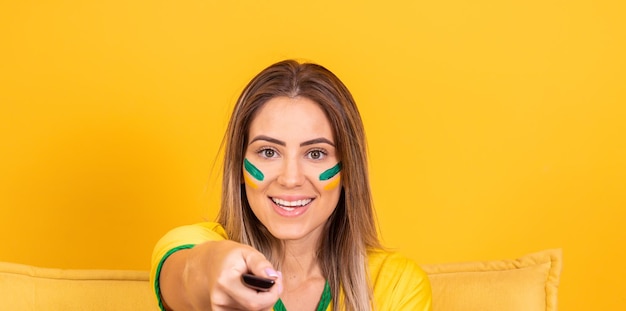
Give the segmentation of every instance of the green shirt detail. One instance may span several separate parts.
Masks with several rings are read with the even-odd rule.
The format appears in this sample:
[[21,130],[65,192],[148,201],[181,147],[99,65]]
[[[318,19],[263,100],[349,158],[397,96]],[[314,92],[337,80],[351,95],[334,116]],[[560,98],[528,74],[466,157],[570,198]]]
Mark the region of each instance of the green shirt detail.
[[[332,299],[332,297],[330,287],[328,282],[326,282],[325,285],[321,298],[316,310],[319,311],[323,311],[327,310],[328,306],[329,306]],[[276,303],[274,307],[274,311],[287,311],[282,301],[282,300],[279,299]]]

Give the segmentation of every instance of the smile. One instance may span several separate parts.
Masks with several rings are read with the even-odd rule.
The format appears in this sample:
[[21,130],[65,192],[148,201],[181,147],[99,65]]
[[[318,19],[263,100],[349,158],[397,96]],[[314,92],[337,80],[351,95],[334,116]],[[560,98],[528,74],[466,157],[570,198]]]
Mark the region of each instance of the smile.
[[303,207],[307,205],[313,201],[313,199],[306,199],[302,200],[288,201],[276,198],[271,198],[271,199],[276,205],[280,207],[288,210],[292,210],[299,207]]

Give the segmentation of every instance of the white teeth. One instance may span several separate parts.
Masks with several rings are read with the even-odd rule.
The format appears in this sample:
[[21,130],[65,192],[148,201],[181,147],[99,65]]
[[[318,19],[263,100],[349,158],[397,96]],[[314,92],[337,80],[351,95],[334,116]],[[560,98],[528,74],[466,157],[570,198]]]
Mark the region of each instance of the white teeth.
[[292,201],[288,201],[280,199],[275,198],[271,198],[274,203],[288,210],[293,210],[295,206],[296,207],[300,207],[304,206],[308,204],[313,200],[311,199],[300,200]]

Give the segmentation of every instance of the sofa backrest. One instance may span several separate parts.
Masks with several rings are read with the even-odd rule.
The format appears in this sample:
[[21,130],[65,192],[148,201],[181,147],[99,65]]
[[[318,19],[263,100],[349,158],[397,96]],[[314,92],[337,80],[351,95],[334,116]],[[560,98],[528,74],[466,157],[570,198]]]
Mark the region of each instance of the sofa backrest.
[[4,310],[37,311],[83,310],[98,311],[103,310],[153,311],[158,309],[149,284],[149,276],[147,271],[95,270],[70,270],[42,268],[12,263],[0,262],[0,309]]
[[[433,311],[557,311],[557,292],[561,270],[562,253],[558,248],[526,255],[516,259],[422,265],[430,280],[433,293]],[[0,310],[41,311],[66,311],[79,310],[102,311],[109,310],[150,311],[159,310],[152,292],[147,271],[101,270],[69,270],[42,268],[12,263],[0,263]]]

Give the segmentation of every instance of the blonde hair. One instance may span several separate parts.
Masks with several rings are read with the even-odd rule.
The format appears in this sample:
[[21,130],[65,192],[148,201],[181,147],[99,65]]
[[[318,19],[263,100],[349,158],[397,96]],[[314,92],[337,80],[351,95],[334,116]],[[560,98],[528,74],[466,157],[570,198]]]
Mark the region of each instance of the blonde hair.
[[371,291],[368,274],[367,249],[380,247],[376,227],[368,175],[364,127],[353,97],[343,83],[331,72],[320,65],[287,60],[269,66],[252,79],[242,92],[235,106],[223,141],[224,155],[222,202],[217,221],[222,224],[231,239],[254,247],[267,256],[274,265],[280,267],[283,252],[282,243],[271,235],[254,215],[247,201],[243,184],[242,168],[250,124],[259,108],[270,99],[278,96],[305,97],[319,104],[325,113],[331,125],[338,154],[342,164],[341,174],[342,190],[337,207],[326,223],[322,240],[319,242],[318,259],[324,275],[331,287],[334,309],[338,310],[340,305],[344,305],[346,310],[371,310]]

